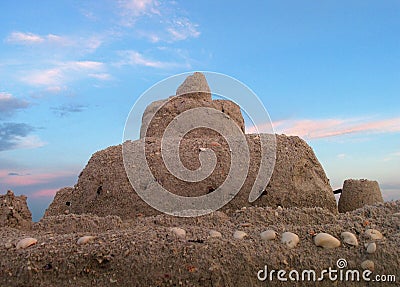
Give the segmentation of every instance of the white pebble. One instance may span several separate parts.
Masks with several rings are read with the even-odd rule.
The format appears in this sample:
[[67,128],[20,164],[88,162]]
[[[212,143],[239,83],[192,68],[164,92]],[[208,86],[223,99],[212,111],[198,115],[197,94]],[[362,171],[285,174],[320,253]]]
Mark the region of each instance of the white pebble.
[[371,239],[372,240],[379,240],[383,238],[383,237],[382,233],[377,230],[373,229],[368,229],[367,231],[366,229],[365,235]]
[[80,245],[86,244],[87,243],[95,238],[94,236],[82,236],[84,237],[80,237],[77,241],[77,244]]
[[266,230],[260,233],[261,240],[262,239],[266,241],[270,240],[274,240],[276,237],[276,232],[273,230]]
[[342,231],[341,236],[343,239],[344,243],[355,246],[358,246],[358,241],[356,237],[353,233],[349,232],[343,232]]
[[377,247],[375,242],[371,242],[366,244],[366,249],[367,253],[373,253],[375,252]]
[[210,230],[209,235],[210,237],[214,238],[218,238],[222,237],[222,234],[219,232],[215,230]]
[[16,248],[17,249],[24,249],[31,246],[36,244],[37,243],[37,239],[33,238],[25,238],[21,240],[17,243]]
[[183,229],[178,227],[174,227],[170,229],[178,238],[184,239],[186,236],[186,231]]
[[371,260],[366,260],[361,263],[361,268],[365,270],[375,271],[374,270],[374,262]]
[[318,233],[314,238],[314,242],[316,246],[319,246],[327,249],[339,247],[341,244],[339,240],[333,236],[327,233]]
[[236,239],[242,239],[247,236],[247,233],[246,233],[242,231],[238,231],[238,230],[234,232],[233,237]]
[[291,249],[295,247],[299,242],[300,241],[298,235],[294,233],[290,232],[285,232],[282,234],[281,241],[281,242],[287,246],[287,247]]

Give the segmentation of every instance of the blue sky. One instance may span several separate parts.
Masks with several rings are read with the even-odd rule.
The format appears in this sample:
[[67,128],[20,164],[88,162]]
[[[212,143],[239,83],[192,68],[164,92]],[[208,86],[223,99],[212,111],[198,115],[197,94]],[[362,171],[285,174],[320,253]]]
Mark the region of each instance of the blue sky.
[[365,178],[378,180],[386,200],[400,199],[400,1],[165,1],[143,0],[101,1],[61,1],[1,1],[0,38],[0,193],[12,188],[18,194],[26,194],[35,219],[40,217],[57,189],[72,185],[92,154],[96,151],[121,142],[125,120],[131,107],[143,92],[158,81],[175,74],[190,71],[213,71],[229,75],[245,83],[260,97],[268,111],[277,132],[302,136],[313,147],[335,189],[340,187],[346,178]]

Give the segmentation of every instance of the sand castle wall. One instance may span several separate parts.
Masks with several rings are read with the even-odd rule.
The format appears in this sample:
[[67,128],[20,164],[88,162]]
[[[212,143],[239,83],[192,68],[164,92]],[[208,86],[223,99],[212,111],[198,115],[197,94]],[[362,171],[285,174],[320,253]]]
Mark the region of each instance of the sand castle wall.
[[32,217],[31,213],[28,208],[27,203],[27,197],[22,195],[20,196],[15,196],[13,192],[9,190],[5,195],[0,195],[0,227],[11,227],[21,229],[30,229],[32,225]]

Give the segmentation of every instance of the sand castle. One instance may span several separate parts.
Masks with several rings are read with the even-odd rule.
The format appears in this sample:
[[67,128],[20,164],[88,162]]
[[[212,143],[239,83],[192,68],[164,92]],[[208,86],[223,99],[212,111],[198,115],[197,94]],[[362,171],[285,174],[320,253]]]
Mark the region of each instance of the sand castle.
[[[155,102],[148,106],[143,116],[142,122],[141,139],[146,141],[146,154],[150,168],[156,179],[170,192],[184,196],[200,196],[214,191],[225,179],[229,170],[230,162],[229,148],[225,140],[214,131],[202,128],[196,129],[188,133],[180,143],[180,153],[183,164],[189,169],[194,170],[199,167],[199,150],[206,147],[213,149],[217,156],[218,166],[209,177],[200,182],[185,182],[171,175],[164,165],[160,152],[162,134],[169,123],[180,113],[198,107],[211,107],[222,112],[234,120],[243,132],[245,131],[244,121],[239,106],[229,100],[212,100],[210,90],[203,74],[196,73],[186,79],[177,90],[175,97]],[[101,216],[117,215],[124,219],[133,218],[139,214],[148,215],[155,215],[160,213],[140,199],[128,181],[124,167],[122,155],[122,145],[117,145],[95,153],[79,177],[77,184],[72,188],[65,188],[58,191],[53,202],[47,210],[45,216],[69,213],[81,214],[89,213]],[[291,137],[283,135],[276,135],[276,162],[272,177],[261,197],[252,204],[257,206],[310,207],[320,207],[336,213],[337,207],[329,181],[322,167],[311,148],[307,143],[298,137]],[[250,155],[250,166],[247,178],[241,190],[232,201],[223,208],[224,211],[235,210],[249,205],[248,196],[259,170],[260,160],[260,147],[258,134],[246,134]],[[158,110],[155,116],[150,119],[148,115]],[[148,125],[147,135],[142,127]]]

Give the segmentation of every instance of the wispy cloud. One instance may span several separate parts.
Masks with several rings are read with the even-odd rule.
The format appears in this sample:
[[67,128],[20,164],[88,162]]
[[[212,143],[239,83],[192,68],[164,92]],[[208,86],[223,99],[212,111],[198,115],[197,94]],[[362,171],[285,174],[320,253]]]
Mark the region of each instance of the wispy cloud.
[[393,152],[395,153],[391,153],[386,156],[386,157],[382,160],[386,162],[389,161],[396,160],[400,160],[400,152]]
[[41,43],[45,41],[45,38],[36,34],[31,33],[17,32],[13,32],[6,38],[6,42],[21,44],[25,44],[23,45],[30,44],[36,44]]
[[5,40],[6,42],[14,44],[24,45],[47,44],[55,44],[65,46],[71,45],[74,43],[67,37],[61,36],[53,34],[41,35],[36,34],[28,32],[20,32],[16,31],[18,32],[12,32]]
[[[63,178],[68,177],[75,176],[75,172],[59,172],[61,171],[53,172],[23,171],[11,172],[6,169],[0,169],[0,182],[3,184],[13,186],[28,186],[33,185],[44,184],[56,181]],[[16,174],[18,175],[10,175],[10,173]]]
[[57,107],[53,107],[51,108],[56,114],[60,116],[64,116],[68,115],[72,113],[79,113],[84,111],[87,107],[87,106],[79,104],[65,104]]
[[67,82],[84,78],[89,77],[95,72],[104,70],[105,65],[101,62],[93,61],[68,61],[70,62],[59,63],[52,68],[43,70],[26,71],[25,73],[26,75],[21,78],[21,81],[27,84],[34,86],[47,86],[52,88],[55,90],[63,88],[59,87],[63,85]]
[[158,8],[160,2],[152,0],[121,0],[117,2],[120,9],[120,17],[121,15],[120,21],[121,25],[130,27],[134,25],[138,18],[145,15],[149,16],[154,15],[160,15],[160,12]]
[[0,92],[0,119],[7,117],[13,114],[15,111],[29,107],[30,104],[27,101],[23,100],[13,97],[11,93]]
[[185,40],[189,38],[196,38],[200,36],[200,33],[198,29],[198,25],[193,23],[187,18],[179,18],[181,19],[176,19],[172,21],[172,25],[171,26],[167,28],[167,30],[172,38],[173,41],[180,41]]
[[9,44],[19,45],[33,47],[37,46],[38,48],[42,49],[46,47],[51,48],[59,48],[60,52],[68,52],[64,50],[68,47],[74,49],[75,55],[79,50],[79,54],[86,53],[91,53],[98,49],[102,45],[104,36],[95,35],[82,37],[83,36],[69,36],[52,34],[42,35],[36,34],[29,32],[24,32],[16,31],[11,33],[5,38],[5,42]]
[[120,51],[119,53],[122,58],[123,59],[116,64],[120,66],[123,65],[138,66],[142,66],[154,68],[159,68],[163,69],[175,67],[179,66],[179,64],[177,63],[171,62],[167,62],[155,60],[144,56],[144,55],[136,51],[130,50],[126,51]]
[[46,143],[42,141],[36,136],[30,134],[36,129],[28,124],[22,123],[0,123],[0,151],[10,150],[17,149],[28,149],[40,147],[46,144]]
[[56,189],[52,188],[54,189],[42,189],[34,192],[28,197],[33,198],[50,197],[54,197],[57,192],[60,189],[54,188]]
[[[189,38],[196,38],[200,36],[199,25],[191,21],[183,10],[171,1],[172,2],[164,2],[152,0],[120,0],[118,4],[120,20],[120,24],[125,27],[132,29],[134,28],[134,32],[140,37],[148,39],[151,43],[168,42],[168,43],[185,40]],[[151,21],[152,25],[146,25],[146,28],[137,28],[136,25],[141,19],[145,19],[147,24]],[[151,29],[147,28],[150,26],[154,28]]]
[[[366,134],[391,133],[400,132],[400,117],[393,118],[372,120],[370,119],[320,119],[282,120],[273,123],[273,125],[275,132],[290,135],[296,135],[306,139],[315,139],[339,136],[350,134]],[[251,127],[248,130],[249,133],[255,132],[255,128]],[[262,125],[257,128],[262,131],[263,129]]]
[[92,73],[87,75],[89,76],[89,77],[100,80],[105,81],[111,80],[112,78],[112,76],[110,74],[106,73]]

